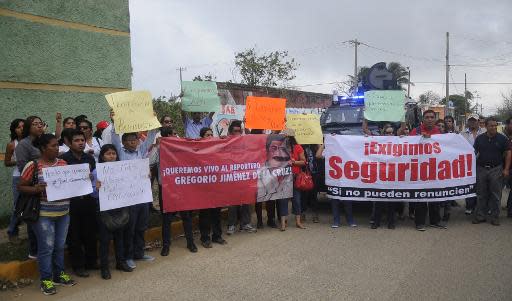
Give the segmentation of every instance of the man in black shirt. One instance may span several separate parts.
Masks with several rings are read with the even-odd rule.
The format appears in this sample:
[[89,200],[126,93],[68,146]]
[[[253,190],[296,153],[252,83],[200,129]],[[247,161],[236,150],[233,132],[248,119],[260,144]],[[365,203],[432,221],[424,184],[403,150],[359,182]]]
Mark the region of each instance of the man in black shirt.
[[474,145],[476,155],[477,173],[477,207],[473,221],[474,225],[486,221],[487,209],[488,204],[490,211],[490,218],[491,224],[496,226],[500,225],[499,220],[499,213],[504,177],[508,177],[510,168],[511,158],[510,142],[505,136],[497,132],[497,121],[493,118],[488,118],[485,122],[487,132],[480,135],[476,138]]
[[[89,275],[86,270],[91,269],[97,269],[97,239],[96,241],[97,225],[96,218],[97,206],[96,201],[89,195],[75,197],[70,199],[70,210],[69,241],[69,248],[71,255],[71,263],[74,273],[80,277],[88,277]],[[71,142],[70,146],[70,150],[62,155],[62,159],[70,165],[88,163],[91,171],[94,171],[96,163],[94,157],[88,154],[84,153],[85,143],[85,136],[81,131],[74,129],[66,138]]]

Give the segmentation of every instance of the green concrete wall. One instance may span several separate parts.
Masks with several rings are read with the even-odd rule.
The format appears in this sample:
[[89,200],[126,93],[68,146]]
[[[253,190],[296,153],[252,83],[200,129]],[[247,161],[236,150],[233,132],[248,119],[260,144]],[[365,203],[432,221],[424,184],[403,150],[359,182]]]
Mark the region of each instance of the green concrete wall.
[[2,58],[2,68],[0,68],[0,81],[26,82],[107,87],[129,87],[131,82],[131,74],[130,51],[130,37],[115,36],[102,33],[90,32],[31,22],[10,17],[0,17],[0,28],[9,28],[9,30],[0,30],[0,39],[2,45],[0,49],[0,58]]
[[[6,145],[9,141],[9,123],[16,118],[25,118],[30,115],[37,115],[50,124],[49,132],[53,132],[55,127],[55,112],[60,111],[64,117],[85,114],[94,124],[108,117],[108,108],[103,93],[75,92],[77,88],[83,91],[95,86],[104,89],[116,88],[131,89],[131,60],[129,36],[117,35],[89,30],[75,29],[31,19],[26,15],[22,18],[11,16],[0,16],[0,82],[12,82],[22,84],[28,89],[0,88],[0,125],[2,129],[0,137],[0,152],[5,152]],[[129,13],[128,0],[16,0],[0,0],[0,7],[20,13],[89,25],[100,28],[129,32]],[[0,165],[0,216],[9,215],[12,209],[11,169]],[[43,87],[32,84],[44,84],[55,85],[69,92],[51,91],[47,90],[49,86]]]
[[128,0],[106,0],[102,1],[90,0],[69,0],[65,1],[61,0],[4,0],[0,2],[0,8],[4,8],[20,12],[67,21],[75,22],[99,27],[103,28],[129,32],[129,10]]

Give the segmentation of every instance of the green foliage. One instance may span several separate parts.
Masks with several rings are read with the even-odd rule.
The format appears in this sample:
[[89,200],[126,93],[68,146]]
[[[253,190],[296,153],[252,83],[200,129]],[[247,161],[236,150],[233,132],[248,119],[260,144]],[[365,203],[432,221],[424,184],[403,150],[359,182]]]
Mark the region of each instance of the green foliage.
[[[358,84],[362,83],[364,90],[368,90],[369,88],[366,82],[371,67],[365,66],[361,66],[358,71],[357,80],[353,75],[349,75],[349,80],[346,82],[342,82],[341,89],[343,92],[349,95],[353,95],[357,90]],[[386,67],[393,75],[396,80],[399,87],[404,90],[406,89],[409,82],[409,78],[408,76],[409,72],[406,67],[397,62],[389,62]],[[410,84],[413,85],[413,83]]]
[[279,85],[286,85],[287,82],[295,78],[294,72],[299,65],[292,57],[289,61],[288,58],[288,51],[279,51],[271,52],[267,54],[259,55],[255,49],[255,47],[247,50],[240,52],[235,55],[235,64],[239,70],[242,79],[242,83],[252,86],[258,86],[276,87]]
[[172,97],[168,99],[163,96],[153,99],[153,108],[157,114],[159,121],[162,116],[167,115],[171,117],[174,122],[174,129],[180,137],[184,137],[184,130],[183,123],[181,115],[181,104],[176,101],[177,97]]
[[[448,100],[452,101],[455,109],[454,113],[456,117],[457,116],[463,115],[467,113],[471,112],[471,103],[469,98],[466,102],[466,98],[462,95],[461,95],[455,94],[457,95],[450,95]],[[446,98],[445,96],[444,98],[442,98],[440,103],[444,105],[447,105]]]
[[200,75],[194,77],[193,80],[194,81],[216,81],[217,79],[217,78],[214,74],[210,73],[207,74],[202,76]]
[[419,96],[419,99],[418,99],[421,104],[434,105],[439,104],[441,100],[441,97],[436,93],[431,90],[428,90]]
[[503,97],[502,104],[497,108],[497,112],[496,116],[499,120],[504,121],[507,119],[512,117],[512,90],[507,94],[502,94],[502,99]]

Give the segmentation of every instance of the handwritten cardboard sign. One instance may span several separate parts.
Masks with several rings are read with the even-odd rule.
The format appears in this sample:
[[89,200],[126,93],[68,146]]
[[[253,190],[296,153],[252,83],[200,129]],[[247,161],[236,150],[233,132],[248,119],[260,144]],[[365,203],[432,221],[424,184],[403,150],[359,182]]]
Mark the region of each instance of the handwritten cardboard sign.
[[124,133],[144,131],[154,129],[161,126],[153,111],[152,97],[149,91],[128,91],[124,92],[119,92],[106,95],[105,97],[109,105],[114,111],[114,119],[115,129],[117,133]]
[[48,201],[55,201],[89,194],[93,192],[90,174],[89,164],[86,163],[82,164],[54,167],[42,168],[44,182],[47,182],[46,191]]
[[194,112],[217,112],[220,108],[220,99],[218,95],[217,85],[216,82],[208,81],[182,81],[183,96],[181,99],[182,103],[181,103],[183,111]]
[[96,164],[97,177],[101,184],[99,192],[100,211],[104,211],[142,203],[147,203],[153,201],[151,186],[149,175],[149,159],[132,160],[102,163]]
[[405,110],[404,106],[405,100],[405,92],[402,90],[391,90],[379,91],[376,90],[372,91],[364,92],[365,105],[365,109],[364,113],[365,119],[373,121],[400,121],[404,118]]
[[245,123],[245,127],[252,129],[258,129],[281,130],[285,128],[285,115],[286,99],[282,98],[256,97],[254,96],[247,96],[246,102]]
[[322,130],[320,124],[320,119],[319,115],[313,114],[288,114],[286,117],[287,121],[286,123],[287,127],[293,129],[295,132],[295,138],[299,144],[322,144],[323,142]]

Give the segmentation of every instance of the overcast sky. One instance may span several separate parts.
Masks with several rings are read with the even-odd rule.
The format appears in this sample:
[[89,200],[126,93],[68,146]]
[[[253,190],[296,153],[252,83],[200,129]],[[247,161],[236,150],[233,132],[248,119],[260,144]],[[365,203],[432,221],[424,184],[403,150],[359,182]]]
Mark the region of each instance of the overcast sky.
[[[512,0],[492,1],[447,1],[425,0],[381,1],[377,0],[355,1],[321,1],[285,0],[233,1],[222,0],[210,1],[130,0],[133,89],[149,89],[153,96],[179,94],[179,73],[176,69],[181,66],[187,68],[183,73],[183,80],[192,80],[193,76],[211,73],[217,76],[217,81],[240,80],[233,65],[235,53],[254,46],[261,52],[285,50],[300,63],[293,85],[300,86],[300,90],[330,93],[337,85],[328,83],[345,80],[354,71],[354,48],[344,41],[356,39],[373,47],[359,45],[359,66],[370,66],[377,62],[397,61],[411,68],[411,82],[435,82],[417,84],[411,88],[411,96],[415,97],[430,89],[444,96],[446,32],[450,32],[450,64],[457,65],[451,67],[450,81],[462,83],[467,72],[469,91],[477,91],[486,114],[493,113],[501,101],[501,93],[510,93],[512,85],[479,85],[470,83],[492,82],[497,83],[512,82]],[[464,93],[463,85],[450,85],[450,94]]]

